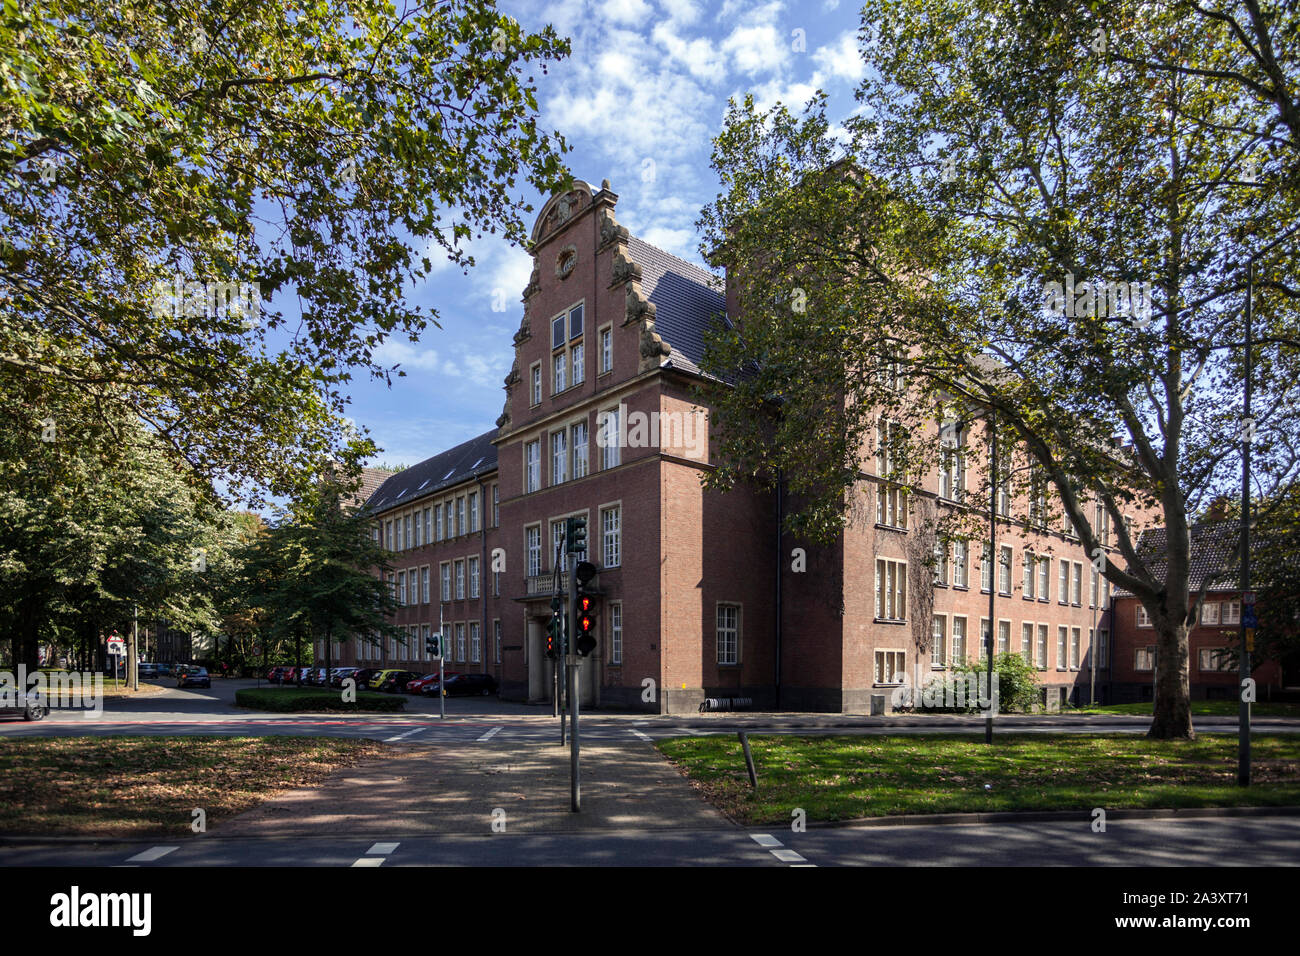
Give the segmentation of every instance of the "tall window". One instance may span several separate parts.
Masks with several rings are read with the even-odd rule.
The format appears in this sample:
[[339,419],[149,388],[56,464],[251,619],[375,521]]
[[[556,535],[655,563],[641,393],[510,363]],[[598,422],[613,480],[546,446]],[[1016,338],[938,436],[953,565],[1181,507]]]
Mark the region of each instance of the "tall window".
[[945,652],[947,620],[946,615],[934,615],[932,627],[931,662],[933,668],[943,668],[946,660]]
[[876,618],[882,620],[905,621],[906,616],[907,567],[905,562],[887,559],[876,559]]
[[493,623],[494,662],[498,664],[502,663],[502,631],[500,619],[496,619]]
[[553,349],[563,347],[566,338],[565,325],[565,315],[560,315],[552,320],[552,345]]
[[717,608],[717,624],[716,635],[718,664],[738,664],[739,636],[739,606],[731,604],[719,604]]
[[992,590],[992,584],[993,576],[989,545],[986,543],[982,545],[981,564],[981,591],[988,592]]
[[540,489],[540,442],[536,440],[525,444],[525,492],[533,492]]
[[449,563],[444,562],[440,565],[441,585],[441,600],[445,602],[451,600],[451,568]]
[[567,354],[564,351],[553,355],[553,393],[558,393],[563,391],[567,388],[566,375]]
[[1030,551],[1025,551],[1023,558],[1023,597],[1031,601],[1035,596],[1035,586],[1036,560],[1034,555]]
[[555,556],[554,560],[558,562],[558,569],[563,572],[568,569],[568,557],[567,550],[561,550],[560,546],[566,532],[566,519],[561,519],[551,522],[551,540],[549,553]]
[[621,520],[620,507],[616,506],[601,510],[602,550],[602,561],[603,567],[609,568],[621,566]]
[[1081,628],[1072,626],[1070,636],[1070,667],[1075,670],[1079,669],[1080,664],[1081,644]]
[[539,526],[531,526],[526,529],[526,541],[527,573],[530,577],[539,575],[541,571],[541,530]]
[[478,503],[478,496],[477,492],[470,492],[468,495],[468,531],[473,532],[479,530]]
[[585,373],[584,364],[585,356],[583,343],[579,342],[572,347],[571,351],[572,373],[572,382],[574,386],[582,384],[585,379]]
[[896,479],[902,477],[895,474],[899,459],[896,453],[900,445],[905,439],[905,432],[900,424],[892,421],[883,420],[877,424],[876,436],[877,442],[876,460],[877,475],[884,479]]
[[1033,660],[1032,652],[1034,624],[1028,622],[1022,623],[1021,648],[1020,652],[1022,657],[1027,664],[1032,664]]
[[612,602],[609,607],[610,619],[610,664],[622,664],[623,637],[622,606],[621,602]]
[[1058,626],[1057,645],[1057,670],[1064,670],[1067,666],[1067,654],[1068,628],[1065,626]]
[[386,540],[386,549],[391,551],[396,550],[393,533],[393,523],[391,519],[386,522],[385,536]]
[[424,510],[424,539],[426,544],[432,543],[431,530],[432,532],[431,517],[432,508],[426,507]]
[[1050,600],[1050,572],[1051,558],[1046,556],[1040,556],[1038,559],[1038,570],[1039,574],[1038,583],[1038,600],[1045,602]]
[[477,599],[480,595],[480,569],[478,557],[470,557],[468,560],[469,582],[469,596]]
[[1206,602],[1202,605],[1201,620],[1201,625],[1219,625],[1219,602]]
[[457,560],[454,565],[455,569],[455,593],[457,601],[465,599],[465,562],[462,560]]
[[421,595],[422,603],[426,604],[430,603],[430,568],[426,566],[421,569]]
[[566,431],[560,430],[551,433],[552,456],[551,469],[551,484],[555,485],[565,482],[567,474],[567,462]]
[[1037,659],[1036,663],[1039,670],[1045,670],[1048,665],[1048,624],[1039,624],[1037,628]]
[[412,537],[411,514],[403,515],[403,525],[404,529],[403,536],[403,550],[409,550],[412,545]]
[[908,522],[908,498],[906,490],[898,486],[882,484],[877,484],[877,524],[906,530]]
[[404,605],[408,604],[407,597],[407,571],[400,571],[397,578],[398,582],[399,604]]
[[948,586],[948,568],[947,545],[938,541],[934,546],[934,561],[935,565],[934,576],[934,584],[940,586]]
[[573,478],[578,479],[584,477],[588,474],[588,445],[587,434],[588,426],[586,420],[572,425],[572,442]]
[[460,535],[466,534],[468,530],[466,519],[466,501],[465,496],[459,496],[456,501],[457,511],[457,534]]
[[531,369],[531,405],[535,406],[540,404],[542,399],[542,377],[540,365],[534,365]]
[[1151,623],[1148,612],[1144,605],[1139,602],[1136,606],[1136,625],[1139,627],[1150,627]]
[[456,623],[455,628],[457,660],[463,662],[466,660],[465,623]]
[[414,514],[414,546],[418,548],[422,546],[423,542],[421,511],[417,510]]
[[1012,548],[1004,545],[1000,550],[999,581],[999,592],[1005,595],[1011,594],[1012,587],[1011,580],[1012,558]]
[[476,663],[480,662],[481,658],[481,642],[480,623],[476,621],[469,624],[470,649],[470,661]]
[[1080,606],[1081,602],[1082,566],[1080,563],[1074,563],[1072,567],[1071,596],[1071,602],[1076,606]]
[[1227,601],[1222,604],[1222,625],[1238,625],[1240,622],[1240,601]]
[[492,486],[492,527],[500,527],[499,504],[499,484],[495,483]]
[[955,541],[953,545],[953,555],[952,582],[955,587],[966,588],[969,582],[968,575],[968,555],[969,547],[966,541]]
[[601,413],[598,419],[598,426],[602,431],[599,443],[603,445],[602,452],[602,469],[610,469],[620,464],[621,458],[619,443],[620,435],[619,409],[612,409]]
[[1011,622],[1008,620],[1000,620],[998,623],[997,646],[997,654],[1004,654],[1009,653],[1009,645],[1011,630]]
[[951,654],[954,665],[964,664],[967,659],[967,619],[963,617],[954,617],[952,627],[952,641]]
[[1108,669],[1109,665],[1109,633],[1107,629],[1100,629],[1097,633],[1094,645],[1098,669]]
[[569,312],[569,337],[571,341],[582,336],[584,331],[584,310],[581,304],[572,308]]
[[[1069,584],[1070,562],[1061,559],[1059,563],[1058,584],[1058,602],[1063,605],[1068,604],[1069,600]],[[1095,567],[1091,571],[1092,607],[1096,607],[1096,601],[1098,576]]]
[[1145,646],[1135,649],[1135,670],[1149,672],[1154,670],[1155,652],[1155,645]]
[[940,471],[939,494],[943,498],[959,502],[964,501],[965,481],[964,454],[960,446],[960,437],[955,437],[944,441]]
[[612,328],[608,328],[601,329],[600,336],[600,368],[601,372],[608,372],[612,370]]
[[440,505],[433,506],[434,520],[434,527],[435,541],[440,541],[444,538],[443,529],[443,512]]

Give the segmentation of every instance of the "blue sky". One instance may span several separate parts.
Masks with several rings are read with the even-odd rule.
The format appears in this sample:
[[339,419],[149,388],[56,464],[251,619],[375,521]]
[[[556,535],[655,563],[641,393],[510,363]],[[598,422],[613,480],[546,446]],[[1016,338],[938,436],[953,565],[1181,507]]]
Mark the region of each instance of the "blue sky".
[[[573,148],[566,158],[575,177],[597,186],[606,177],[619,197],[617,216],[636,236],[701,265],[695,222],[702,207],[717,195],[717,181],[709,163],[712,137],[720,130],[728,98],[752,93],[760,105],[802,106],[818,88],[829,93],[832,117],[855,111],[853,91],[864,72],[857,45],[858,9],[850,0],[815,0],[809,3],[683,0],[619,0],[545,3],[500,0],[499,8],[532,32],[549,23],[572,41],[572,56],[536,76],[542,128],[559,131]],[[478,263],[466,276],[448,262],[411,294],[440,313],[441,329],[430,327],[416,344],[403,339],[387,342],[377,358],[406,372],[391,384],[359,379],[352,382],[350,418],[368,429],[382,451],[374,461],[410,465],[493,427],[504,401],[503,381],[513,358],[512,337],[523,313],[519,298],[532,270],[529,254],[495,237],[486,237],[468,247]],[[537,211],[547,197],[525,195]]]

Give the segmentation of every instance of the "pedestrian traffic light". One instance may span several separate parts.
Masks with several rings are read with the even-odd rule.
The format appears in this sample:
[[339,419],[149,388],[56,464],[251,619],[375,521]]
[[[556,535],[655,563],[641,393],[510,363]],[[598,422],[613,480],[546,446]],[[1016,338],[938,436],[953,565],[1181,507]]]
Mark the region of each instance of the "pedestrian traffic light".
[[426,653],[430,658],[435,660],[442,657],[442,651],[441,634],[433,634],[425,636],[425,643]]
[[571,517],[567,519],[566,536],[566,551],[572,554],[585,553],[587,548],[587,517]]
[[575,643],[575,648],[580,656],[588,656],[595,648],[597,643],[592,633],[595,626],[595,617],[594,598],[589,595],[580,595],[577,600],[577,621],[578,633]]
[[562,636],[563,620],[561,611],[555,610],[547,626],[546,647],[545,652],[548,659],[556,659],[562,644]]

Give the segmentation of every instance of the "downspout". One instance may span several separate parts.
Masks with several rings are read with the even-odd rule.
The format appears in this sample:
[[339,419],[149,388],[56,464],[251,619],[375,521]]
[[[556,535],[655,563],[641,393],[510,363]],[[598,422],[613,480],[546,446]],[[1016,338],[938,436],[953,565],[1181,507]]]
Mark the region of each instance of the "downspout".
[[775,646],[774,675],[774,709],[781,710],[782,621],[782,562],[783,482],[782,472],[778,470],[776,493],[775,551],[775,607],[774,624]]

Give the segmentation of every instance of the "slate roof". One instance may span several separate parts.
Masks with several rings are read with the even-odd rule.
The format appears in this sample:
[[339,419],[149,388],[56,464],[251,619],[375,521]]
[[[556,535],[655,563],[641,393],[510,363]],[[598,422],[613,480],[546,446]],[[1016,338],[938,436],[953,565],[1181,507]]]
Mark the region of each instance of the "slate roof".
[[726,306],[723,282],[704,269],[670,254],[634,236],[630,236],[627,243],[629,259],[642,267],[641,288],[647,299],[656,306],[655,329],[672,349],[662,365],[699,374],[704,350],[704,332],[718,315],[725,313]]
[[443,489],[496,470],[498,458],[496,446],[491,443],[500,431],[495,427],[478,436],[389,477],[370,495],[366,506],[374,512],[385,511],[437,492]]
[[[1235,519],[1194,524],[1190,529],[1191,545],[1189,577],[1189,590],[1196,593],[1208,579],[1208,591],[1239,591],[1235,568],[1240,541],[1240,522]],[[1164,578],[1165,562],[1160,556],[1167,554],[1167,528],[1157,528],[1142,532],[1137,545],[1138,555],[1151,556],[1150,568],[1157,581]],[[1116,590],[1116,597],[1131,597],[1127,591]]]

